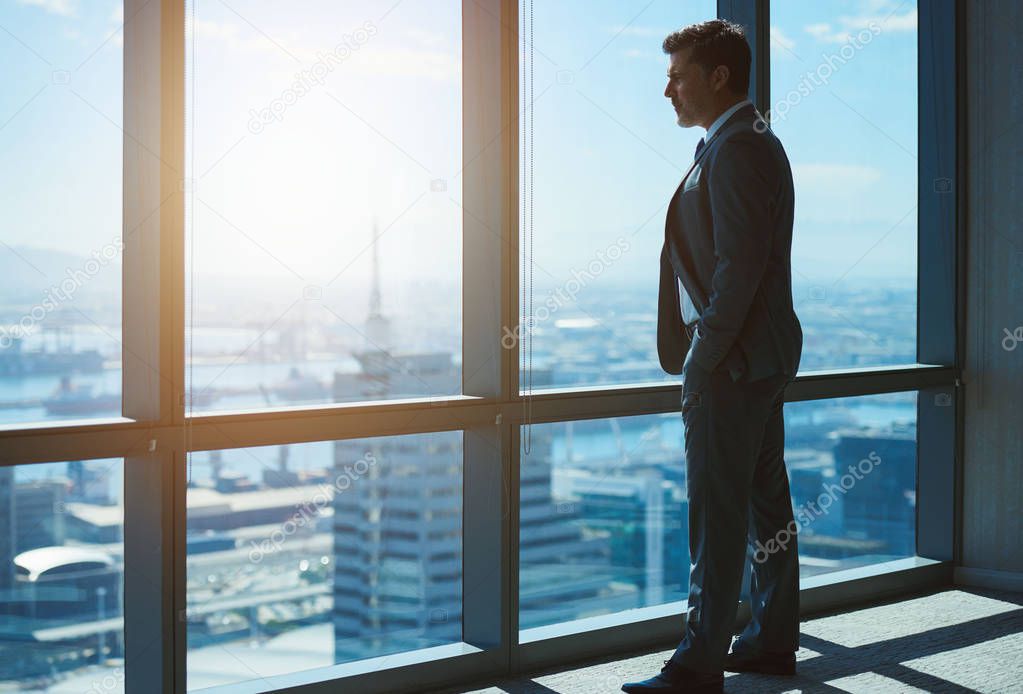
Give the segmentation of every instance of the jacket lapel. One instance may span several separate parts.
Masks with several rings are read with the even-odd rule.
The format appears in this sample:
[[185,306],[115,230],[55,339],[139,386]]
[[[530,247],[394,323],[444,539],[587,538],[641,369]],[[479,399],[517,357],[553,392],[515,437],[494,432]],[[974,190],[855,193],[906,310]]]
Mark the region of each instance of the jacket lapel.
[[687,180],[715,141],[726,131],[726,126],[734,125],[736,120],[755,110],[755,106],[747,105],[737,111],[707,140],[686,171],[669,202],[665,221],[664,238],[660,261],[659,311],[658,318],[658,350],[662,366],[668,374],[681,374],[681,364],[676,362],[680,350],[683,355],[688,351],[690,339],[682,328],[677,281],[681,281],[698,312],[702,314],[702,310],[697,303],[701,296],[694,286],[694,275],[688,259],[678,254],[678,259],[682,266],[682,274],[676,274],[671,258],[670,233],[672,219],[677,217],[675,210],[680,200],[682,190]]
[[704,145],[696,156],[683,176],[681,181],[676,191],[676,196],[690,175],[703,156],[708,152],[712,143],[725,131],[727,127],[738,121],[745,114],[752,110],[756,111],[755,106],[751,104],[747,104],[735,112],[718,128],[710,139],[705,141]]
[[758,114],[754,105],[748,104],[731,115],[718,129],[711,138],[707,140],[686,171],[669,203],[665,226],[665,239],[667,243],[669,225],[673,209],[687,180],[697,165],[709,150],[712,144],[726,131],[727,127],[732,125],[751,111]]
[[[711,138],[711,141],[707,141],[696,156],[683,176],[675,194],[677,196],[680,191],[696,166],[706,153],[708,150],[711,142],[714,138]],[[715,134],[715,139],[718,133]]]
[[[718,135],[720,129],[710,140],[706,141],[683,176],[669,204],[665,220],[664,243],[663,252],[670,258],[672,254],[670,250],[672,245],[669,236],[669,232],[672,218],[677,216],[675,208],[680,201],[680,194],[688,178],[709,149],[710,145]],[[680,279],[691,298],[695,295],[691,283],[692,270],[689,266],[687,259],[677,254],[684,271],[676,276]]]

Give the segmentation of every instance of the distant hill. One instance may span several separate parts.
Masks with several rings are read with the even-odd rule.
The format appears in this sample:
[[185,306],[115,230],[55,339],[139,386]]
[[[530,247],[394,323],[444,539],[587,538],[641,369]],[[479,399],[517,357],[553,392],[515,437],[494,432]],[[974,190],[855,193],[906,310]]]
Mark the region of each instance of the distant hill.
[[[44,296],[44,290],[57,285],[68,276],[68,269],[85,271],[86,263],[92,257],[54,249],[28,246],[10,246],[4,243],[0,248],[0,305],[38,303]],[[119,292],[121,280],[120,258],[109,261],[78,290],[92,296],[107,292]]]

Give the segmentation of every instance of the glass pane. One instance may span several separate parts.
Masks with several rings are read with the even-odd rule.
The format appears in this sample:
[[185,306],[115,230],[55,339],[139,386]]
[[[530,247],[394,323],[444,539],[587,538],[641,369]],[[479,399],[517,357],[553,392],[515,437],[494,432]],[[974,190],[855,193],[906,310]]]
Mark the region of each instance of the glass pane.
[[678,414],[657,415],[532,425],[530,435],[523,429],[521,438],[531,437],[531,453],[522,456],[520,504],[520,630],[686,599],[688,584],[688,523],[684,466],[682,462],[682,425]]
[[[689,578],[688,507],[681,418],[676,413],[536,425],[530,427],[531,452],[522,456],[520,527],[520,628],[526,629],[687,599]],[[802,577],[910,556],[915,553],[916,440],[916,392],[911,392],[786,404],[786,460],[797,533]],[[750,546],[748,566],[759,548]]]
[[462,435],[459,431],[427,434],[192,453],[187,501],[187,539],[188,689],[193,690],[459,642],[461,638]]
[[533,254],[532,287],[527,272],[521,279],[526,295],[521,307],[523,334],[532,316],[531,350],[522,339],[525,367],[523,387],[609,384],[668,379],[659,366],[656,350],[658,259],[663,242],[666,207],[692,159],[702,128],[680,129],[670,103],[664,96],[668,58],[660,49],[665,36],[684,25],[717,17],[715,0],[656,0],[642,5],[612,1],[573,0],[519,5],[534,30],[533,45],[521,56],[526,73],[520,92],[523,114],[520,138],[522,156],[520,180],[525,212],[522,219],[527,239],[532,215]]
[[190,390],[197,410],[217,410],[460,393],[461,285],[461,4],[456,2],[372,0],[304,2],[300,7],[264,0],[232,5],[214,1],[189,2],[188,244]]
[[916,432],[917,392],[908,392],[786,404],[786,460],[795,515],[800,525],[798,538],[801,572],[803,577],[908,557],[915,555],[916,461],[917,445]]
[[123,564],[123,462],[119,459],[108,459],[0,467],[0,676],[0,691],[84,692],[89,691],[124,692]]
[[801,370],[916,362],[917,188],[917,2],[832,0],[809,3],[796,0],[777,0],[771,4],[771,94],[772,128],[783,142],[792,164],[796,198],[793,249],[794,303],[805,333]]
[[122,159],[122,92],[123,80],[121,3],[18,2],[0,5],[0,132],[0,153],[6,164],[0,171],[0,204],[4,221],[0,233],[0,423],[120,416],[121,410],[121,345]]

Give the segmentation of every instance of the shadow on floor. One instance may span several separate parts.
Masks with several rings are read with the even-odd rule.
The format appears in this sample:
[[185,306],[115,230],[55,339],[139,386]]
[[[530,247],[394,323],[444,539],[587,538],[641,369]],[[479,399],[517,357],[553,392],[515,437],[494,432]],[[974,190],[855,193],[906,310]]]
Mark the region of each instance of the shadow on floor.
[[[984,691],[965,687],[907,666],[903,662],[953,651],[1015,634],[1023,635],[1023,598],[1020,594],[958,587],[953,590],[1014,604],[1021,608],[912,634],[850,647],[805,632],[800,634],[800,647],[820,655],[801,654],[795,677],[779,677],[741,673],[726,673],[725,692],[751,692],[767,694],[797,691],[809,694],[843,692],[848,691],[825,683],[843,678],[872,673],[887,679],[878,681],[880,686],[914,687],[924,691],[957,693]],[[662,654],[674,646],[668,645],[664,648],[625,655],[582,661],[521,677],[435,690],[432,694],[451,694],[482,690],[512,694],[594,694],[617,691],[619,684],[614,665],[630,659],[648,660],[651,668],[640,678],[651,676],[659,670]],[[813,620],[928,596],[914,596],[890,600],[846,611],[813,616]],[[572,671],[569,684],[553,689],[535,680],[556,675],[565,676]],[[1020,668],[1017,662],[1005,662],[1006,668]]]

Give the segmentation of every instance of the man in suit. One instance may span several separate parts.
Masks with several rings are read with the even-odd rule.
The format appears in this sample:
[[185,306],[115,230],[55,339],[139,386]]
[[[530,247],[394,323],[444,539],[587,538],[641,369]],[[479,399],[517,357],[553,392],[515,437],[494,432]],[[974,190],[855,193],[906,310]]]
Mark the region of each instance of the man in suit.
[[[797,532],[783,457],[784,443],[783,399],[785,387],[796,374],[802,350],[802,330],[793,309],[790,266],[794,197],[790,166],[781,144],[747,97],[752,56],[741,26],[717,19],[681,29],[665,38],[662,49],[670,56],[666,95],[672,102],[679,126],[706,128],[691,165],[669,204],[660,267],[657,345],[662,369],[682,376],[682,414],[685,436],[691,566],[687,617],[683,639],[660,673],[648,680],[622,685],[625,692],[722,692],[724,670],[794,674],[799,627]],[[729,651],[749,542],[778,549],[755,554],[751,575],[751,620]],[[773,539],[789,538],[784,550]]]

